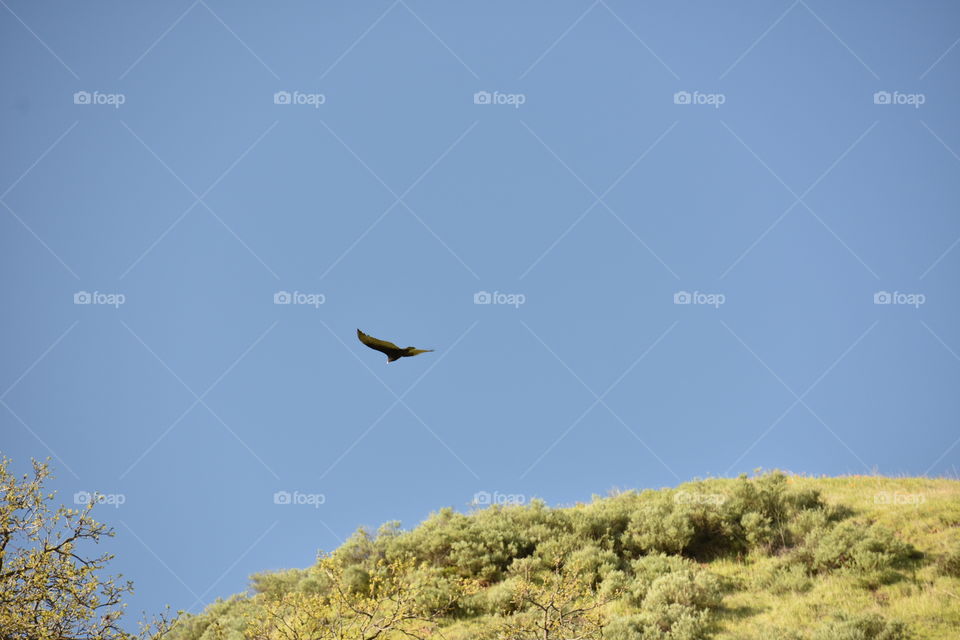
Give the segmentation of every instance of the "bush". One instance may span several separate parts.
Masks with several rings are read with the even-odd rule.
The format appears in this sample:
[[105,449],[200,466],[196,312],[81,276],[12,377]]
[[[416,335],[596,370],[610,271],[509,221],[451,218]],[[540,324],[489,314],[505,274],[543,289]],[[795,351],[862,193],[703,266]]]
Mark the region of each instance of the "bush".
[[613,640],[706,640],[709,636],[707,631],[708,627],[707,612],[676,604],[661,607],[635,615],[617,618],[612,621],[604,632],[604,637]]
[[838,621],[832,622],[820,627],[814,635],[812,640],[907,640],[910,636],[907,627],[902,622],[888,621],[876,614],[867,614],[846,618],[842,618]]
[[646,610],[659,608],[668,605],[677,604],[698,609],[709,609],[718,607],[723,597],[721,583],[717,577],[706,571],[695,571],[683,570],[669,573],[661,576],[652,583],[643,601],[642,608]]
[[941,575],[949,577],[960,577],[960,547],[941,555],[937,560],[937,565],[938,571]]
[[777,595],[783,595],[789,593],[803,593],[809,591],[813,585],[813,581],[803,565],[786,562],[778,563],[767,570],[757,581],[758,585]]
[[689,483],[673,492],[645,492],[638,497],[638,503],[623,534],[623,554],[634,557],[652,553],[673,553],[704,560],[725,555],[737,555],[757,550],[768,553],[784,547],[792,546],[802,539],[795,534],[792,523],[805,514],[811,514],[797,529],[801,534],[814,528],[814,524],[825,526],[841,515],[828,510],[817,491],[790,489],[785,474],[774,472],[751,479],[741,475],[732,491],[717,493],[715,485],[705,481]]
[[828,529],[817,529],[808,535],[804,548],[799,551],[795,557],[811,571],[817,573],[838,569],[850,569],[861,573],[874,572],[885,572],[902,567],[911,559],[915,559],[920,555],[912,546],[897,539],[892,532],[885,528],[875,524],[865,528],[861,523],[847,521]]
[[632,562],[630,566],[633,574],[633,580],[627,585],[627,599],[635,606],[641,605],[653,583],[658,579],[673,572],[687,571],[696,568],[696,564],[688,559],[679,556],[662,554],[655,554],[642,557]]

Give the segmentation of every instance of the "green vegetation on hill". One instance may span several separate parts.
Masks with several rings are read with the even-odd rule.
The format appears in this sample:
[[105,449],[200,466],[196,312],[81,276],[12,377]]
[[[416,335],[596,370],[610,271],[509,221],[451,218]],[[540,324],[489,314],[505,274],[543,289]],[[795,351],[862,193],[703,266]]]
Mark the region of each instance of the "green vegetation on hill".
[[375,535],[360,529],[345,544],[309,568],[255,575],[250,593],[215,602],[199,616],[181,616],[171,636],[178,640],[367,638],[523,639],[528,638],[607,638],[613,640],[781,639],[786,640],[857,640],[944,639],[960,637],[960,482],[947,479],[861,477],[818,478],[773,472],[750,478],[699,480],[670,489],[625,492],[566,508],[550,508],[538,500],[524,506],[495,506],[465,514],[444,508],[410,531],[388,522]]

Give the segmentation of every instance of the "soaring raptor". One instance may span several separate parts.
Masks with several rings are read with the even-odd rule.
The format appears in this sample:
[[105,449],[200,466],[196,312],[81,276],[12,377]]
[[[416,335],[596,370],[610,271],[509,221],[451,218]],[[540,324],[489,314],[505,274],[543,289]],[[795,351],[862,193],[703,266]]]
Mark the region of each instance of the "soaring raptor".
[[418,349],[411,346],[404,348],[400,348],[396,344],[386,341],[378,339],[368,335],[357,329],[357,334],[359,339],[362,343],[370,348],[384,353],[388,358],[387,363],[392,362],[402,357],[409,357],[434,350]]

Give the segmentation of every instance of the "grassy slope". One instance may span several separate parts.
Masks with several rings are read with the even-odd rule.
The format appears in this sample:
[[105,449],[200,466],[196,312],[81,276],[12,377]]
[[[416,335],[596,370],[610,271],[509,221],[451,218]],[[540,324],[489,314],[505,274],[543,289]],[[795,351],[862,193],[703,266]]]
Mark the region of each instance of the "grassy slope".
[[[745,590],[728,595],[724,601],[726,610],[719,615],[717,639],[744,640],[770,638],[773,630],[785,629],[801,630],[809,628],[814,622],[840,612],[851,613],[873,612],[906,622],[919,639],[946,640],[960,637],[960,578],[941,576],[934,565],[934,559],[960,547],[960,482],[948,479],[892,478],[877,476],[854,476],[827,478],[791,476],[788,481],[793,487],[818,489],[827,504],[843,504],[855,512],[853,519],[878,523],[894,531],[900,539],[911,543],[929,559],[909,580],[883,586],[873,591],[859,587],[852,576],[832,575],[815,578],[811,589],[805,593],[774,593],[755,585],[773,558],[759,558],[752,562],[722,560],[710,562],[710,570],[734,579],[745,586]],[[921,504],[883,504],[888,498],[903,501],[922,500]]]
[[[841,614],[877,613],[887,619],[907,622],[914,638],[937,640],[960,639],[960,575],[939,569],[936,562],[950,552],[960,555],[960,482],[951,479],[897,478],[874,476],[851,476],[828,478],[791,475],[786,479],[790,489],[816,489],[827,504],[842,505],[853,511],[849,519],[866,527],[875,522],[893,531],[899,539],[912,545],[926,556],[892,584],[864,587],[856,575],[840,571],[808,577],[798,576],[798,581],[810,583],[806,590],[767,581],[779,559],[758,552],[739,559],[727,557],[702,564],[703,568],[728,579],[736,587],[726,594],[721,608],[714,613],[711,637],[719,640],[802,639],[810,638],[810,630]],[[474,638],[481,619],[457,621],[442,630],[447,640]],[[708,479],[697,485],[683,485],[698,490],[726,493],[736,481],[732,479]],[[215,617],[218,611],[237,611],[236,603],[245,608],[245,601],[214,604],[207,611]],[[617,602],[610,613],[627,613]]]

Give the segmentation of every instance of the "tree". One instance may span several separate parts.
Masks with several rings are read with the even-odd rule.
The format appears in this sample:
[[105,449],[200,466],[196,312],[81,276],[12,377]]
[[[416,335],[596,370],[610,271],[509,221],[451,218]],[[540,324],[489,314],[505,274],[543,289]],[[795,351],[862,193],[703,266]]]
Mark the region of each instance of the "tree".
[[558,556],[549,570],[539,570],[538,562],[531,558],[517,563],[515,567],[517,575],[514,585],[514,601],[523,611],[507,618],[501,625],[499,637],[506,639],[525,638],[579,640],[601,638],[607,621],[602,607],[620,596],[622,592],[618,589],[598,592],[592,588],[593,574],[574,563],[566,563]]
[[281,595],[261,594],[263,601],[258,613],[249,620],[248,636],[258,640],[371,640],[399,636],[418,640],[429,637],[436,628],[436,621],[451,610],[470,587],[459,579],[454,580],[439,601],[429,581],[417,580],[417,566],[411,561],[378,562],[372,571],[359,571],[356,566],[346,567],[337,558],[322,555],[316,568],[326,586],[320,593],[288,592]]
[[[120,582],[120,576],[104,577],[98,575],[114,556],[108,553],[92,556],[85,554],[80,547],[114,535],[114,531],[93,519],[90,513],[97,500],[91,500],[83,509],[51,508],[55,494],[43,492],[43,482],[52,477],[47,462],[32,460],[32,472],[19,478],[9,470],[11,459],[0,456],[0,627],[0,638],[8,640],[126,640],[132,637],[118,626],[124,611],[123,597],[134,590],[130,581]],[[165,634],[170,625],[164,618],[143,627],[142,636],[158,637]]]

